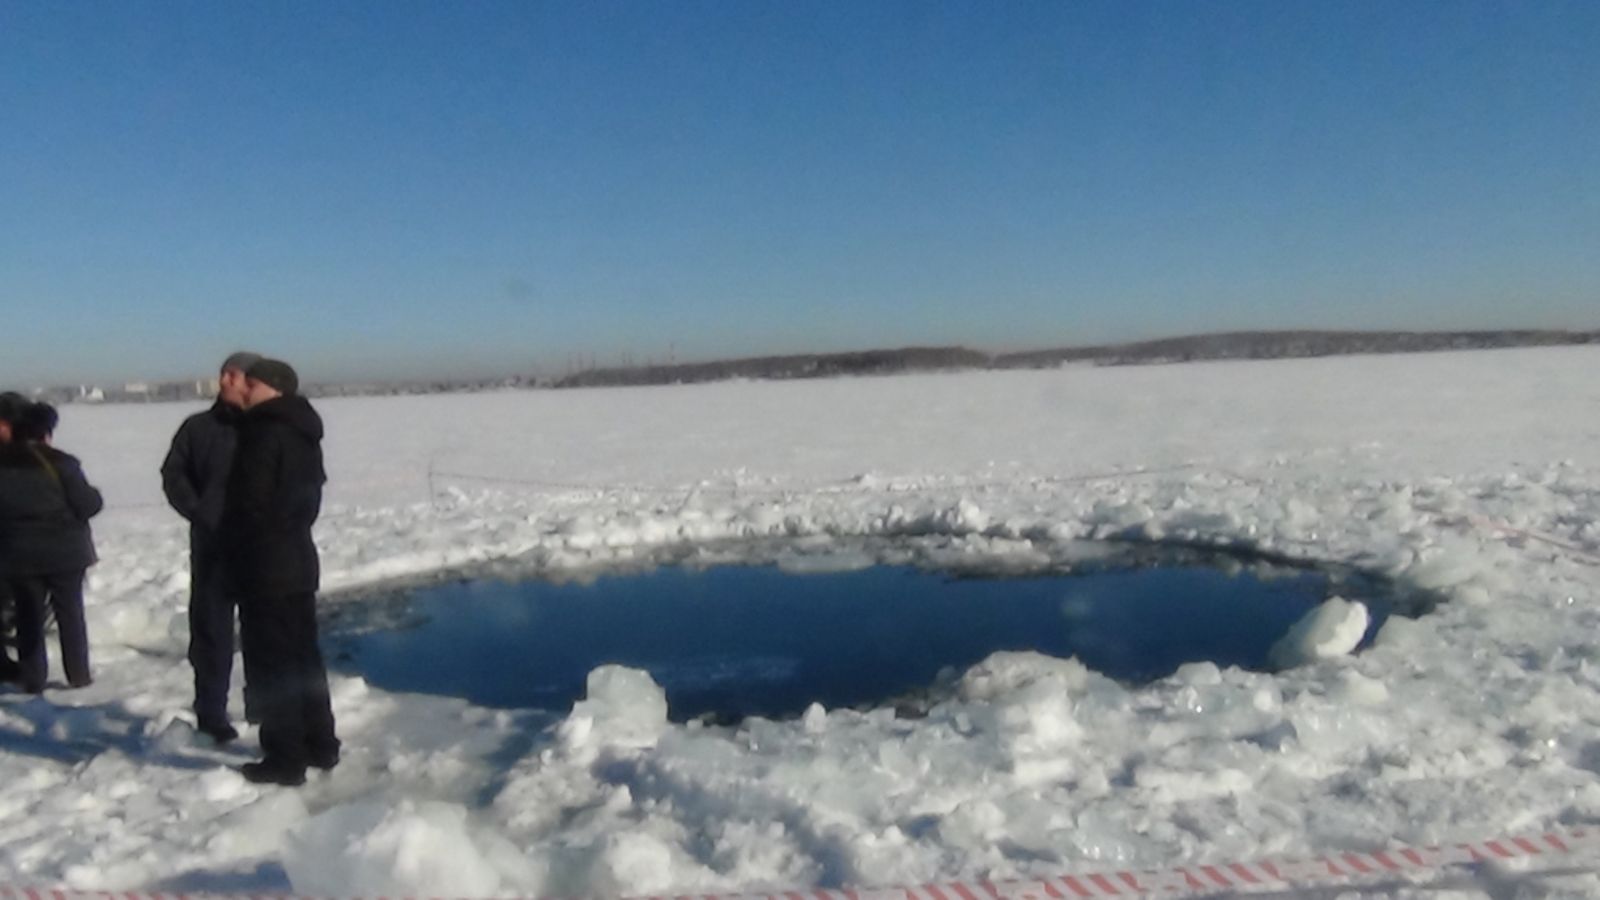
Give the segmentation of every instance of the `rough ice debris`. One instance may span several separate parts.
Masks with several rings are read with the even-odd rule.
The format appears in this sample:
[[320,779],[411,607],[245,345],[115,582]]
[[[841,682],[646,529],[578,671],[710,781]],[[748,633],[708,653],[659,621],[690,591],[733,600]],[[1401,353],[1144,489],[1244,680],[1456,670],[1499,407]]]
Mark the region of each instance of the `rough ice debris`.
[[479,846],[504,842],[490,835],[472,834],[465,808],[451,804],[403,802],[395,807],[372,802],[336,807],[309,819],[286,840],[284,867],[297,894],[319,896],[493,896],[503,889],[500,867],[508,859],[503,847]]
[[1345,655],[1353,651],[1359,643],[1370,622],[1370,615],[1364,604],[1333,596],[1300,619],[1269,651],[1269,662],[1279,669],[1291,668],[1321,659]]
[[664,893],[674,888],[681,866],[672,848],[654,835],[637,831],[610,834],[593,850],[582,880],[599,895],[634,896],[655,893]]

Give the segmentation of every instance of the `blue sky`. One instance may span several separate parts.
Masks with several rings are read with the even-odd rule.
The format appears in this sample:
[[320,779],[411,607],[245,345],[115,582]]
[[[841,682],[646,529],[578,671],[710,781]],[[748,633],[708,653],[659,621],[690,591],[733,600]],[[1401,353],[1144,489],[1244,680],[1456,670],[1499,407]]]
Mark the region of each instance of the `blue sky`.
[[15,383],[178,377],[207,372],[226,351],[245,345],[291,359],[313,380],[561,371],[575,358],[606,363],[935,343],[1022,349],[1243,328],[1600,327],[1600,3],[1586,2],[767,2],[122,2],[0,1],[0,312],[6,323],[0,381]]

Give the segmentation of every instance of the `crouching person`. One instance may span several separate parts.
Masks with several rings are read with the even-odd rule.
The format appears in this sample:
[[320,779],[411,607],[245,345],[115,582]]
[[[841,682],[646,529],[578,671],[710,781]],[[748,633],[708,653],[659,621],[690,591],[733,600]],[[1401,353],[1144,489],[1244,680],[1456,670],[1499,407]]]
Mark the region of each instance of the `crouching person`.
[[320,445],[324,430],[319,415],[298,392],[298,377],[286,363],[265,358],[246,369],[245,413],[239,421],[234,459],[228,479],[220,532],[226,572],[236,581],[245,678],[259,711],[262,760],[244,765],[240,771],[249,781],[293,786],[304,783],[307,766],[329,769],[339,761],[340,743],[336,737],[325,669],[318,642],[315,597],[319,584],[319,559],[312,535],[326,478]]
[[0,445],[0,569],[15,606],[18,657],[16,679],[28,693],[43,692],[48,672],[45,632],[47,608],[55,613],[64,671],[69,687],[78,688],[92,683],[82,589],[87,568],[97,561],[88,521],[103,508],[102,494],[88,483],[78,459],[50,445],[59,416],[51,405],[39,403],[24,407],[11,423],[11,440]]

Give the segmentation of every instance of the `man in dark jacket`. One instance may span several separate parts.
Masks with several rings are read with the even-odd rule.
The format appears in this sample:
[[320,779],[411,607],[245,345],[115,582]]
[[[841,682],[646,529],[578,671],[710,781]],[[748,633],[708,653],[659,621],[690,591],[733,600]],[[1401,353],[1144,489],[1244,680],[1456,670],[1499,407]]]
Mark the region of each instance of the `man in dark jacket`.
[[22,395],[12,391],[6,391],[0,394],[0,445],[11,442],[14,424],[31,403]]
[[[0,451],[12,440],[13,424],[20,418],[30,401],[17,392],[7,391],[0,394]],[[14,627],[14,605],[2,570],[0,570],[0,634],[10,635]],[[18,681],[20,677],[20,669],[1,645],[0,647],[0,682]]]
[[[161,468],[163,488],[169,504],[190,523],[191,589],[188,613],[190,636],[187,656],[194,672],[195,695],[194,706],[199,729],[221,744],[237,738],[238,733],[229,720],[227,705],[234,653],[234,622],[237,597],[225,573],[217,532],[221,524],[224,495],[235,449],[237,424],[244,404],[246,370],[262,358],[256,353],[240,352],[229,355],[220,368],[217,399],[210,409],[188,417],[178,429]],[[250,686],[246,685],[246,719],[253,719]]]
[[298,379],[290,365],[265,358],[247,369],[245,408],[223,508],[221,532],[226,570],[240,590],[240,614],[245,670],[261,717],[260,740],[264,758],[240,769],[251,782],[290,785],[304,784],[306,767],[330,768],[338,763],[340,746],[335,731],[325,669],[318,642],[314,595],[319,586],[319,559],[312,535],[326,478],[320,445],[324,428],[316,411],[298,392]]
[[16,607],[19,681],[26,692],[42,693],[48,670],[45,629],[47,607],[55,612],[62,654],[62,666],[70,687],[82,687],[92,683],[83,601],[85,570],[97,560],[88,521],[103,508],[102,495],[88,483],[77,459],[50,446],[57,418],[53,406],[33,403],[9,423],[10,441],[0,446],[0,569]]

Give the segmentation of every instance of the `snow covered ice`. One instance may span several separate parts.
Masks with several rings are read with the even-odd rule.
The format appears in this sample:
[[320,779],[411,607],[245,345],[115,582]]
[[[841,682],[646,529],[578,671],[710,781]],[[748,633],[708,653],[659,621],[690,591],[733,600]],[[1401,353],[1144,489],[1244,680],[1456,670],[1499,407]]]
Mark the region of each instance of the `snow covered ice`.
[[[1351,562],[1441,593],[1447,601],[1421,618],[1390,617],[1371,650],[1346,654],[1358,612],[1329,604],[1285,648],[1287,668],[1270,675],[1195,663],[1148,687],[1128,688],[1067,659],[1000,653],[967,672],[924,718],[816,707],[792,721],[749,720],[736,727],[668,723],[661,691],[644,673],[604,668],[591,675],[591,696],[568,716],[478,708],[456,699],[384,692],[345,675],[332,679],[345,762],[296,791],[250,786],[232,768],[256,755],[254,730],[222,750],[194,732],[186,648],[186,529],[161,501],[156,467],[189,405],[66,407],[58,437],[107,494],[87,600],[97,682],[87,690],[0,694],[0,883],[89,889],[391,895],[636,895],[1007,878],[1430,844],[1600,823],[1600,467],[1600,349],[1577,348],[599,390],[323,400],[331,481],[319,536],[327,604],[360,602],[361,589],[515,560],[544,572],[577,574],[649,558],[655,548],[689,544],[722,561],[746,538],[793,538],[796,570],[827,564],[829,545],[858,536],[917,538],[928,564],[1027,562],[1071,542],[1119,534],[1254,547],[1299,558]],[[1494,876],[1521,896],[1600,895],[1600,881],[1583,870],[1548,878],[1510,867]],[[1481,896],[1479,882],[1443,886]]]

